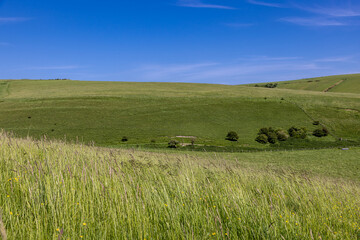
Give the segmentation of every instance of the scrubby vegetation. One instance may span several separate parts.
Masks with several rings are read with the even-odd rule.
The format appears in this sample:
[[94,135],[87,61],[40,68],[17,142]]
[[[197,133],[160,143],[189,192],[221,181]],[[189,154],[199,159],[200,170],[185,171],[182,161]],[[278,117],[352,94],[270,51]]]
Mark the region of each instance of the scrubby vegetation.
[[264,87],[269,88],[276,88],[278,84],[276,83],[268,83],[264,85]]
[[239,138],[238,134],[234,131],[230,131],[230,133],[229,131],[225,139],[229,141],[237,141]]
[[179,141],[175,140],[170,140],[168,143],[168,148],[178,148],[179,146]]
[[296,127],[292,126],[294,127],[289,128],[288,132],[290,136],[291,137],[295,138],[304,139],[307,137],[307,129],[304,127]]
[[316,129],[313,131],[313,135],[316,137],[325,137],[329,135],[329,132],[327,128],[323,127],[323,128]]

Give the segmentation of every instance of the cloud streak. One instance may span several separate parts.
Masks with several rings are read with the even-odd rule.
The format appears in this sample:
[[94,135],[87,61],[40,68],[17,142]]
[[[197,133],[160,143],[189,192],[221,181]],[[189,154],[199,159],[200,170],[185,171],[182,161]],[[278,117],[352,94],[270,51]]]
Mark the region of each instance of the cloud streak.
[[273,3],[261,1],[253,0],[248,0],[248,3],[255,5],[265,6],[270,7],[283,8],[286,6],[277,3]]
[[310,1],[290,0],[278,0],[276,3],[274,0],[270,1],[264,0],[246,0],[250,4],[259,5],[268,7],[285,8],[290,8],[314,14],[309,17],[297,16],[293,16],[285,17],[278,20],[283,22],[287,22],[298,25],[303,26],[315,26],[319,27],[334,26],[341,26],[360,25],[359,22],[354,21],[349,18],[360,17],[360,4],[354,1],[350,0],[345,1],[343,0],[334,0],[330,1],[326,0],[314,0]]
[[241,57],[232,62],[202,62],[190,64],[154,64],[146,65],[130,70],[125,70],[120,77],[131,81],[154,82],[189,82],[208,83],[237,84],[255,82],[277,81],[297,79],[318,76],[333,75],[347,73],[354,73],[351,69],[358,66],[359,60],[357,56],[336,56],[310,59],[297,56],[247,56]]
[[232,10],[236,9],[236,8],[228,6],[223,5],[207,4],[200,1],[194,0],[180,0],[179,2],[178,0],[177,6],[185,7],[198,8],[204,8],[221,9]]
[[13,23],[22,22],[26,21],[31,20],[31,18],[17,17],[0,17],[0,24]]
[[352,57],[346,56],[344,57],[336,57],[324,58],[315,60],[315,62],[326,62],[324,63],[329,62],[347,62],[351,61]]
[[[298,57],[272,57],[265,56],[261,57],[240,58],[237,62],[229,63],[205,63],[183,64],[174,64],[170,65],[166,64],[148,65],[133,70],[129,75],[136,75],[137,80],[144,81],[152,81],[205,82],[209,83],[213,82],[220,83],[242,83],[246,78],[249,82],[252,81],[273,80],[270,77],[276,77],[278,81],[281,77],[284,71],[293,76],[300,76],[305,72],[312,72],[327,69],[320,62],[303,60]],[[254,79],[261,75],[265,75],[270,78],[265,79]]]
[[333,7],[316,5],[308,6],[300,5],[296,4],[295,7],[301,10],[322,15],[333,17],[355,17],[360,16],[360,7],[355,8],[355,6],[351,8],[343,5],[331,6]]
[[281,18],[280,21],[287,22],[298,25],[303,26],[316,26],[320,27],[325,26],[346,26],[350,24],[348,23],[340,20],[334,19],[330,19],[318,17],[311,18],[293,17],[288,17],[284,18]]
[[69,65],[65,66],[51,66],[35,67],[29,67],[24,70],[67,70],[78,69],[81,67],[74,65]]

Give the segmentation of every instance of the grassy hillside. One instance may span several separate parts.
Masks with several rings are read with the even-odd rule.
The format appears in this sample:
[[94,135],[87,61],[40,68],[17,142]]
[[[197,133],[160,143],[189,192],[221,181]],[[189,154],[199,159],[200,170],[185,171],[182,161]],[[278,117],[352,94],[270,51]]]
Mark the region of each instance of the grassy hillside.
[[[351,74],[347,75],[339,75],[322,77],[305,79],[289,81],[284,81],[278,82],[278,88],[283,89],[305,90],[325,92],[336,92],[351,93],[355,93],[360,94],[360,74]],[[252,84],[248,86],[255,86],[255,84]],[[263,84],[257,84],[261,86],[265,84]]]
[[[129,138],[128,144],[147,144],[153,139],[159,144],[165,144],[172,138],[178,136],[195,136],[197,144],[226,146],[235,144],[224,140],[226,133],[231,130],[238,131],[240,138],[236,146],[251,147],[262,147],[254,139],[259,128],[268,126],[288,128],[294,125],[307,127],[310,131],[315,128],[312,124],[314,118],[326,125],[336,137],[347,139],[358,140],[360,135],[360,95],[356,94],[309,92],[280,89],[252,88],[252,87],[203,84],[165,83],[90,82],[82,81],[18,80],[10,81],[0,81],[0,127],[13,132],[20,136],[31,136],[40,137],[45,134],[50,138],[64,138],[88,142],[93,141],[98,145],[109,146],[122,146],[121,140],[124,135]],[[321,141],[334,141],[333,137],[328,137]],[[310,141],[315,140],[310,136]]]
[[[357,239],[360,234],[360,209],[359,160],[360,148],[355,148],[348,151],[334,150],[318,150],[312,151],[271,153],[271,157],[266,153],[238,154],[212,154],[206,153],[172,154],[142,152],[130,150],[103,149],[81,145],[70,145],[59,142],[35,141],[28,139],[17,139],[0,132],[0,210],[8,239]],[[345,179],[332,168],[336,162],[341,164],[340,173],[349,172]],[[282,167],[282,161],[288,161],[287,167]],[[329,165],[323,163],[327,158]]]

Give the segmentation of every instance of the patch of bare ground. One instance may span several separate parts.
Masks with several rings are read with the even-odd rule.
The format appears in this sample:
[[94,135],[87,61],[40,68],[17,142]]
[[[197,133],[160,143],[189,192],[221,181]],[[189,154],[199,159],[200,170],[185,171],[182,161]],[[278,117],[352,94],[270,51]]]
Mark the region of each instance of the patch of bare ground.
[[348,108],[349,109],[344,109],[345,111],[354,112],[360,112],[360,111],[356,109],[352,109]]
[[176,136],[176,138],[187,138],[191,139],[194,138],[198,138],[194,136]]
[[324,90],[323,92],[328,92],[333,88],[337,86],[343,82],[345,81],[343,80],[342,80],[338,82]]

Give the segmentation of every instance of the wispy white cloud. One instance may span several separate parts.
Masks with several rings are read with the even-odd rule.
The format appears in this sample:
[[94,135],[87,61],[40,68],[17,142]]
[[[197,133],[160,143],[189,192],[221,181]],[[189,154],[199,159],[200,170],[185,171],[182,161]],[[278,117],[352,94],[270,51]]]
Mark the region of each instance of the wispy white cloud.
[[340,4],[329,6],[332,4],[330,3],[326,5],[307,5],[299,4],[293,5],[297,8],[305,11],[314,13],[327,16],[336,17],[353,17],[360,16],[360,7],[358,6],[353,5],[349,6],[344,4]]
[[348,73],[359,65],[359,56],[338,56],[308,59],[300,56],[266,56],[268,55],[251,56],[251,55],[238,58],[231,62],[201,62],[190,64],[152,64],[146,65],[130,70],[124,70],[121,75],[121,79],[126,79],[132,81],[143,81],[147,82],[151,81],[170,82],[192,82],[215,83],[236,84],[254,82],[289,80],[315,76],[341,74],[346,72]]
[[231,10],[236,9],[236,8],[228,6],[223,5],[209,4],[204,3],[198,0],[180,0],[177,2],[177,6],[185,7],[198,8],[207,8],[220,9],[224,9]]
[[77,69],[81,68],[80,66],[72,65],[67,65],[65,66],[47,66],[33,67],[29,67],[24,70],[66,70]]
[[344,57],[332,57],[326,58],[316,59],[315,62],[326,62],[324,63],[329,62],[348,62],[352,60],[353,58],[354,57],[346,56]]
[[262,56],[250,56],[246,57],[238,58],[238,60],[245,61],[285,61],[298,60],[302,58],[300,57],[280,57]]
[[31,18],[17,17],[0,17],[0,24],[11,23],[22,22],[26,21],[31,20]]
[[239,82],[248,79],[254,78],[257,76],[270,75],[275,76],[285,72],[297,73],[320,70],[325,68],[312,61],[301,61],[294,57],[264,57],[257,61],[239,61],[231,63],[206,63],[184,64],[176,64],[170,65],[166,64],[148,65],[133,70],[131,74],[138,74],[137,80],[141,79],[141,81],[170,81],[193,82],[220,82],[224,83],[239,80]]
[[360,2],[351,0],[313,0],[309,1],[295,0],[247,0],[247,2],[251,4],[265,6],[269,7],[286,8],[290,8],[313,14],[313,16],[306,16],[308,17],[300,16],[297,17],[291,16],[279,19],[284,22],[288,22],[299,25],[304,26],[341,26],[360,25],[360,23],[351,18],[360,17]]
[[281,4],[277,3],[269,2],[262,1],[252,0],[248,0],[248,3],[256,5],[266,6],[269,7],[284,8],[285,6]]
[[218,65],[218,63],[196,63],[192,64],[169,64],[163,65],[159,64],[155,65],[154,64],[142,66],[141,68],[135,69],[135,72],[142,72],[146,78],[157,79],[167,78],[167,77],[179,75],[187,75],[194,72],[202,71],[211,67]]
[[282,21],[292,23],[297,25],[306,26],[320,26],[318,27],[325,26],[345,26],[349,25],[349,23],[341,20],[324,18],[322,17],[314,17],[310,18],[304,17],[287,17],[285,18],[281,18],[280,21]]

